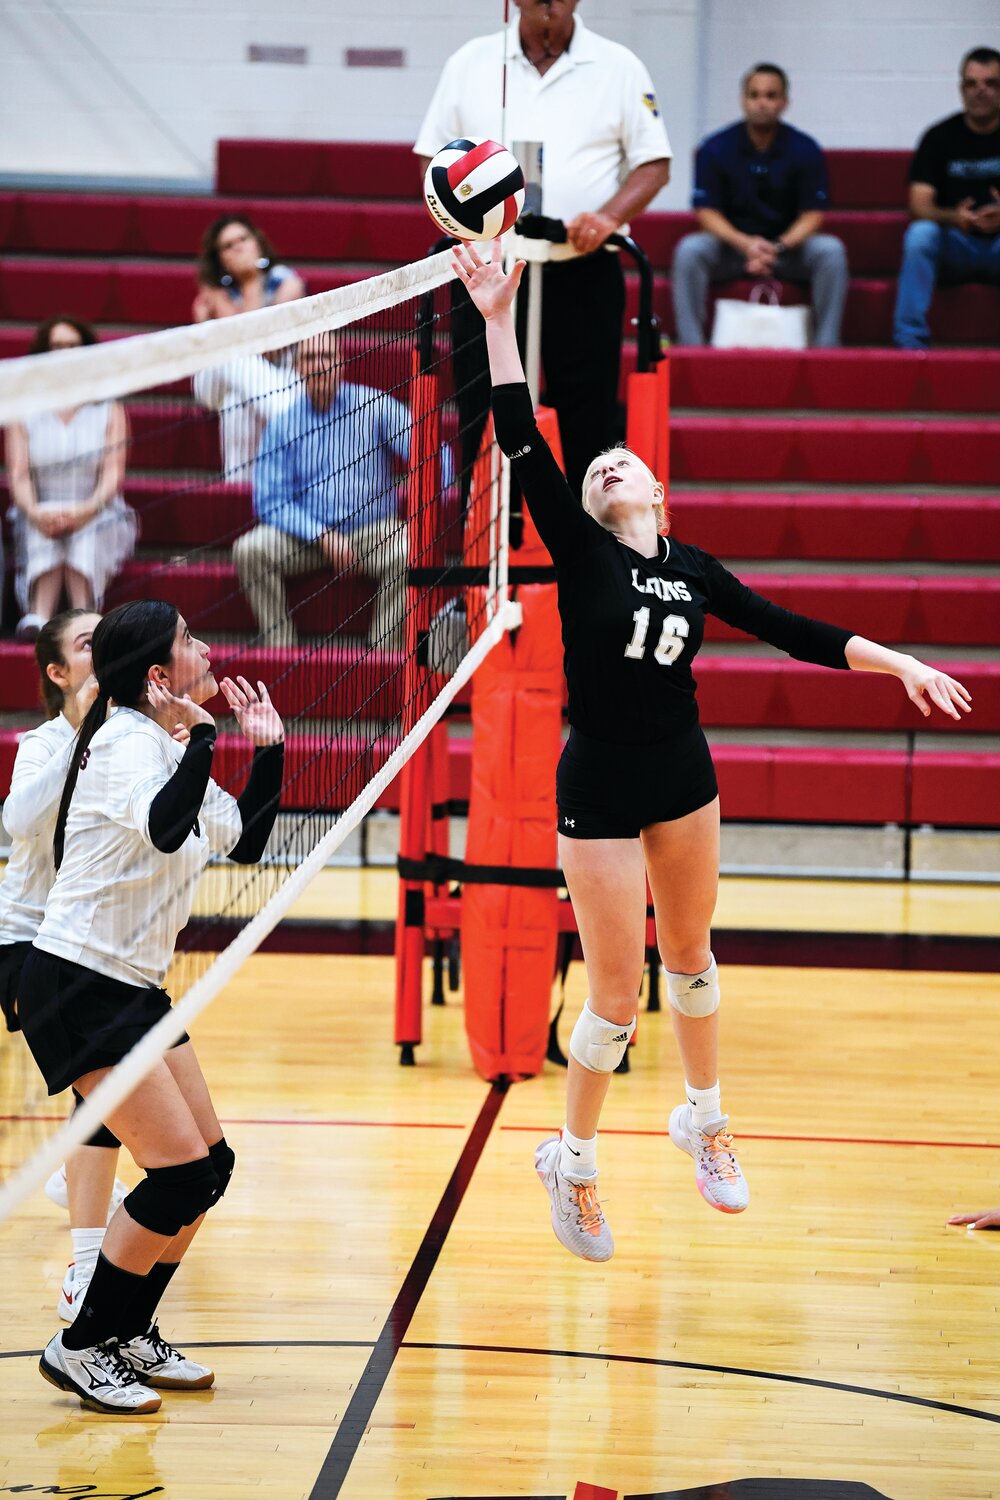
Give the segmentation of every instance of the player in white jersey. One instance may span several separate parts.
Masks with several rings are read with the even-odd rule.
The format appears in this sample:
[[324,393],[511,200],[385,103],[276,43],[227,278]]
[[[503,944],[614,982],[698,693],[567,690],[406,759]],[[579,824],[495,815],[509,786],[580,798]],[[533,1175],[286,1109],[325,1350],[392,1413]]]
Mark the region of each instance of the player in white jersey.
[[[188,919],[198,878],[213,851],[245,864],[259,861],[277,813],[283,767],[283,727],[263,685],[225,679],[220,687],[241,729],[256,749],[247,786],[237,801],[211,780],[215,722],[201,706],[218,692],[206,645],[195,639],[173,605],[145,599],[110,611],[94,629],[91,646],[98,691],[71,752],[53,838],[56,872],[41,925],[22,969],[17,1007],[26,1040],[52,1094],[72,1085],[85,1097],[167,1011],[171,1001],[161,987],[179,931]],[[212,1370],[186,1358],[162,1339],[155,1321],[156,1306],[206,1213],[227,1188],[234,1162],[189,1038],[183,1035],[107,1120],[146,1174],[111,1220],[91,1283],[74,1322],[49,1342],[40,1362],[43,1377],[97,1411],[125,1414],[154,1412],[161,1403],[156,1388],[207,1389],[215,1381]],[[183,749],[171,736],[178,723],[190,732]]]
[[[91,671],[90,640],[100,615],[77,607],[51,618],[41,627],[34,648],[48,720],[21,738],[13,769],[10,791],[4,805],[4,821],[12,840],[6,873],[0,888],[0,1003],[9,1031],[19,1030],[16,997],[21,968],[42,920],[46,898],[55,874],[52,852],[53,829],[75,735],[98,690]],[[112,1200],[116,1208],[128,1190],[115,1176],[119,1142],[103,1125],[48,1182],[45,1192],[60,1206],[69,1209],[73,1256],[60,1292],[58,1314],[69,1322],[83,1297],[97,1261]]]

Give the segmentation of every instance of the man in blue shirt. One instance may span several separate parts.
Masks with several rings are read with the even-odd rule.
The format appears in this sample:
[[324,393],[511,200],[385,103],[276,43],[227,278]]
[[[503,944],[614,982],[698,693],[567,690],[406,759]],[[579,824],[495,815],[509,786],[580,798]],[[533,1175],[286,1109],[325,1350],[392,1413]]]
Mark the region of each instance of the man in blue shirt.
[[409,453],[410,419],[407,407],[384,392],[340,380],[337,337],[330,332],[305,341],[297,348],[295,364],[303,389],[272,417],[264,431],[253,474],[253,508],[258,524],[234,543],[234,562],[263,639],[272,645],[294,645],[298,639],[286,605],[284,578],[323,569],[341,574],[354,567],[375,578],[379,586],[370,638],[373,646],[388,650],[401,644],[405,607],[406,529],[399,515],[399,479]]
[[704,345],[707,295],[710,282],[743,277],[809,282],[815,317],[815,346],[838,347],[848,276],[845,248],[839,239],[819,232],[828,199],[825,160],[816,140],[780,120],[788,102],[788,79],[775,63],[759,63],[746,74],[741,85],[744,119],[708,137],[698,149],[692,203],[703,232],[685,236],[678,245],[673,263],[673,287],[678,343],[688,345]]

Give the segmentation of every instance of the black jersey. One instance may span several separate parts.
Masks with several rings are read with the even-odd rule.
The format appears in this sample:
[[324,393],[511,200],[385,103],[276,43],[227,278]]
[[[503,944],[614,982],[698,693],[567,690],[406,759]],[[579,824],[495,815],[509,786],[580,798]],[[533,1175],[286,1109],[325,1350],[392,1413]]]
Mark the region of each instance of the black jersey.
[[801,660],[846,670],[845,649],[852,632],[790,612],[758,595],[701,548],[661,536],[655,558],[646,558],[627,546],[590,516],[573,494],[536,425],[527,386],[521,383],[495,387],[493,405],[498,444],[512,461],[532,519],[553,560],[557,578],[570,723],[586,735],[615,744],[643,744],[663,741],[698,722],[692,662],[703,641],[705,613],[710,613]]

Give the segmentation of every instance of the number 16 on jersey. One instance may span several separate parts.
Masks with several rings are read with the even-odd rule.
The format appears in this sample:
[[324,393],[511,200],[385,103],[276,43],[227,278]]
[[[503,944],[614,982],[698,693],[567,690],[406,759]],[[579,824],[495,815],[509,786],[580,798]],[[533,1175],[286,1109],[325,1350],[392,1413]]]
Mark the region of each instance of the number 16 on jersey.
[[[680,615],[668,615],[665,619],[653,656],[658,665],[671,666],[682,653],[689,631],[689,621]],[[631,639],[625,648],[624,655],[630,659],[641,659],[644,654],[650,616],[650,607],[641,607],[634,612],[634,630]]]

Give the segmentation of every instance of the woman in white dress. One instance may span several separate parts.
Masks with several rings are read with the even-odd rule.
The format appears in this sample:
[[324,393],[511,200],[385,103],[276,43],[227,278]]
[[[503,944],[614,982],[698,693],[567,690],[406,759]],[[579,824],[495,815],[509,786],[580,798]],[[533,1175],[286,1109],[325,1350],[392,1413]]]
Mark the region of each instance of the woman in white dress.
[[[7,458],[11,495],[15,508],[15,589],[22,616],[17,632],[19,639],[33,639],[42,625],[59,609],[64,593],[69,607],[99,611],[107,585],[134,550],[138,529],[135,514],[122,497],[127,437],[125,410],[119,401],[103,401],[34,416],[7,429]],[[36,332],[30,353],[43,353],[96,343],[95,330],[75,318],[60,316],[45,321]]]

